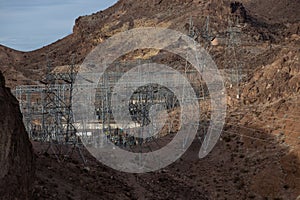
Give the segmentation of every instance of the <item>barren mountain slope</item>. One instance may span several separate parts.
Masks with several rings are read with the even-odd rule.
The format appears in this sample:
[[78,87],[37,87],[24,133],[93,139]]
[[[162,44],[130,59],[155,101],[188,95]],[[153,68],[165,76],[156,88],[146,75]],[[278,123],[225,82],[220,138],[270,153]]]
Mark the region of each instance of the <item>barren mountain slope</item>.
[[[75,60],[76,64],[82,62],[85,56],[97,45],[107,38],[118,32],[127,30],[136,27],[153,26],[166,27],[178,30],[184,33],[188,33],[188,29],[189,17],[193,18],[195,26],[200,29],[204,26],[205,18],[209,15],[211,19],[210,27],[212,36],[216,36],[225,37],[228,26],[228,17],[231,12],[230,1],[224,0],[197,1],[187,0],[182,1],[172,0],[147,0],[145,1],[121,0],[110,8],[88,16],[79,17],[76,21],[72,34],[50,45],[34,51],[25,53],[16,51],[3,47],[0,48],[0,53],[1,57],[10,55],[8,59],[1,60],[1,70],[6,71],[5,75],[7,80],[8,85],[13,87],[17,85],[26,83],[26,79],[32,79],[31,84],[35,83],[40,80],[46,71],[46,62],[47,60],[54,66],[70,64],[72,54],[76,55]],[[299,21],[293,11],[299,4],[297,1],[290,5],[284,7],[287,11],[283,12],[289,14],[286,20],[295,24],[287,26],[283,24],[272,25],[274,21],[266,22],[262,20],[269,9],[269,6],[260,6],[261,1],[247,1],[246,4],[250,6],[245,8],[240,12],[241,21],[245,21],[247,26],[243,29],[242,36],[243,40],[250,42],[259,42],[258,47],[251,47],[251,52],[258,52],[258,54],[247,56],[246,53],[243,57],[248,61],[254,65],[252,57],[257,57],[266,52],[260,52],[264,44],[271,40],[276,43],[281,43],[285,36],[289,36],[298,31]],[[221,46],[211,52],[220,66],[223,67],[223,60],[229,59],[221,56],[225,51]],[[272,5],[274,9],[279,9],[283,6],[277,3]],[[271,14],[272,19],[277,16]],[[269,62],[267,57],[264,62]],[[198,40],[203,42],[203,38]],[[248,20],[244,20],[245,16]]]

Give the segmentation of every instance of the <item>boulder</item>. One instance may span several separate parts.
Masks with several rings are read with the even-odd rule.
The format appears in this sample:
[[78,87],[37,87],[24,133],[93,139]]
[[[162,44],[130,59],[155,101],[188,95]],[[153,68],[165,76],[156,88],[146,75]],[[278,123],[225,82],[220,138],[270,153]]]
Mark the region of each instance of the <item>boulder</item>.
[[18,102],[14,96],[11,93],[10,89],[5,87],[5,80],[0,70],[0,170],[0,199],[10,200],[11,199],[30,199],[33,181],[34,181],[35,171],[35,166],[34,164],[35,158],[32,147],[22,121],[22,116],[20,111]]

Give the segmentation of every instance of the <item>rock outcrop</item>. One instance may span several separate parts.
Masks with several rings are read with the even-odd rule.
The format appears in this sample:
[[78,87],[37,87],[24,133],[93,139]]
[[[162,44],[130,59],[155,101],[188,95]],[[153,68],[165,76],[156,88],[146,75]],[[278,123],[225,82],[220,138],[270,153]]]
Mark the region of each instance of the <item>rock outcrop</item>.
[[10,89],[5,87],[5,79],[0,71],[0,144],[0,199],[10,200],[11,199],[29,199],[31,195],[31,186],[34,180],[35,169],[34,164],[34,156],[31,143],[30,142],[22,121],[22,116],[20,112],[19,105],[15,97],[11,94]]

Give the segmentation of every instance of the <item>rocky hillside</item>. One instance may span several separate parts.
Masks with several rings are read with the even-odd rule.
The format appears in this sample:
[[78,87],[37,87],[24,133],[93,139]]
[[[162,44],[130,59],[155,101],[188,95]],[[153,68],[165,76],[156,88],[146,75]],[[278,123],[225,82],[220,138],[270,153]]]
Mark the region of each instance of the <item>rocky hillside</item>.
[[0,199],[29,199],[32,194],[32,187],[35,177],[35,173],[34,156],[31,144],[29,140],[22,121],[22,116],[19,109],[19,104],[8,88],[5,87],[5,83],[3,75],[0,72],[0,110],[1,114],[0,119],[0,186]]
[[280,23],[289,23],[291,24],[295,22],[299,22],[300,18],[299,14],[298,13],[300,8],[299,1],[297,0],[280,1],[274,0],[242,0],[242,1],[245,5],[245,6],[254,11],[260,17],[266,20],[275,23],[273,22]]
[[[299,34],[299,17],[296,11],[300,3],[296,0],[289,4],[284,4],[285,1],[275,2],[271,0],[265,1],[262,6],[260,1],[252,1],[246,0],[242,1],[245,5],[227,0],[212,0],[208,1],[194,0],[147,0],[142,2],[138,2],[133,0],[120,0],[112,7],[104,11],[100,11],[88,16],[79,17],[76,21],[72,34],[50,45],[31,52],[20,52],[1,46],[0,47],[0,67],[7,79],[7,85],[13,87],[20,84],[32,84],[37,83],[46,72],[46,61],[51,62],[53,67],[60,65],[66,65],[70,63],[72,53],[76,55],[75,61],[79,64],[83,61],[84,57],[97,45],[109,37],[116,33],[138,27],[153,26],[166,27],[180,31],[184,33],[188,33],[188,24],[191,16],[198,31],[202,31],[205,24],[206,17],[210,15],[210,35],[213,37],[225,38],[227,34],[228,24],[228,18],[233,15],[239,15],[243,28],[241,37],[245,45],[252,44],[252,46],[244,46],[239,56],[242,57],[249,68],[255,68],[260,65],[262,61],[254,59],[263,56],[269,56],[263,59],[264,63],[270,63],[277,52],[264,49],[269,43],[280,44],[285,42],[285,38],[289,38],[294,34]],[[225,61],[231,58],[224,57],[225,49],[223,45],[212,48],[211,53],[220,68],[226,67]],[[200,36],[197,41],[204,43],[204,39]],[[284,24],[280,22],[284,19]],[[279,10],[283,12],[276,12]]]

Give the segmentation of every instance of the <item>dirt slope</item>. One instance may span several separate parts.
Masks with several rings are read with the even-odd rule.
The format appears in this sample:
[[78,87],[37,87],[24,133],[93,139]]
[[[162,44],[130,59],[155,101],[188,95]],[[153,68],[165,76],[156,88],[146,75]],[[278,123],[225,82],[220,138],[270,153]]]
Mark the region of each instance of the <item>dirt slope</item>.
[[[288,148],[281,145],[274,136],[268,134],[266,130],[251,129],[234,123],[226,125],[221,139],[209,156],[201,160],[197,157],[201,142],[197,138],[182,158],[160,171],[139,175],[123,173],[113,170],[96,161],[87,152],[83,151],[88,163],[86,168],[76,152],[63,163],[58,163],[53,155],[40,154],[37,161],[37,179],[35,185],[34,196],[38,199],[74,199],[169,199],[191,199],[195,200],[218,199],[296,199],[299,194],[300,185],[297,181],[300,176],[299,161],[295,155],[290,153]],[[34,143],[34,147],[37,154],[41,151],[40,143]],[[150,148],[154,148],[158,145],[149,143]]]

